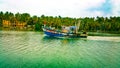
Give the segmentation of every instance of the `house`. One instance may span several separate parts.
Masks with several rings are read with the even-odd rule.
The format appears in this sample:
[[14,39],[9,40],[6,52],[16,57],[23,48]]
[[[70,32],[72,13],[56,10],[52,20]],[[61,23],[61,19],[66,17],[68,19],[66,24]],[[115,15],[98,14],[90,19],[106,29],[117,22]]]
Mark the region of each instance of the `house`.
[[3,27],[7,28],[11,26],[11,25],[10,21],[5,20],[4,19],[2,23]]
[[21,29],[25,29],[27,24],[26,22],[15,21],[14,23],[9,22],[11,21],[3,20],[3,24],[2,22],[4,28],[14,28]]

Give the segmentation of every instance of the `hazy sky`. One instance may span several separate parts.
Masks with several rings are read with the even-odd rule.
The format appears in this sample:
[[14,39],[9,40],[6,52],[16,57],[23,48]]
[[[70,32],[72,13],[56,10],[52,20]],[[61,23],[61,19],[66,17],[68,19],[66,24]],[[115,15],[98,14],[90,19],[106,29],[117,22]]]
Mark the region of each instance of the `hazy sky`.
[[0,0],[0,11],[6,12],[7,11],[14,13],[18,13],[16,12],[23,13],[29,13],[30,15],[34,15],[41,16],[43,14],[47,16],[57,16],[59,15],[63,17],[87,17],[85,16],[89,17],[104,16],[120,16],[120,0]]

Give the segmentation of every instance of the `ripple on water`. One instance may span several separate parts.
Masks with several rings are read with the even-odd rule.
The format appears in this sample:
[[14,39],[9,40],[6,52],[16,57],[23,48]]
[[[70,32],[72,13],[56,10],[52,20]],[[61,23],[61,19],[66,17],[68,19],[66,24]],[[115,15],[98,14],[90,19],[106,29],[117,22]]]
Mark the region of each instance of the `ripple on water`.
[[68,39],[50,38],[46,38],[42,33],[38,32],[29,32],[7,31],[1,31],[0,34],[0,60],[0,68],[78,68],[82,67],[83,68],[119,68],[120,66],[120,59],[119,61],[120,53],[120,37],[111,37],[93,36],[88,36],[88,38],[86,39]]

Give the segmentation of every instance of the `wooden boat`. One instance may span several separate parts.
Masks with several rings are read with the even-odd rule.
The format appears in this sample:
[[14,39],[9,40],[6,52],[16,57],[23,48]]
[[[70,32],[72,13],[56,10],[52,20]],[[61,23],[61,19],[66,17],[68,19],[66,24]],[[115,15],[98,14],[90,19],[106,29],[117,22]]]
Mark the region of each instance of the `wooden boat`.
[[81,33],[77,33],[71,32],[72,33],[68,32],[65,32],[53,29],[46,27],[48,28],[44,27],[43,26],[43,30],[45,34],[46,35],[52,37],[57,37],[61,38],[62,37],[67,38],[65,37],[70,38],[87,38],[87,33],[85,32]]
[[80,25],[80,21],[79,21],[77,26],[75,22],[75,26],[63,26],[61,30],[58,30],[54,28],[48,27],[46,27],[46,24],[44,24],[43,29],[44,33],[48,36],[53,37],[58,37],[67,38],[65,37],[72,38],[87,38],[87,33],[86,32],[78,33],[78,30]]

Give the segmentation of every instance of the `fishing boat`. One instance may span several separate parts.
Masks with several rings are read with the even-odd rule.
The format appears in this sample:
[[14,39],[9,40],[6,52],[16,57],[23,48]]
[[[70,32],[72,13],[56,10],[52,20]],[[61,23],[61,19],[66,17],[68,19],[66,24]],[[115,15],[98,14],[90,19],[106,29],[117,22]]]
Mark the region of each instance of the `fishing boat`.
[[43,27],[44,28],[42,28],[46,36],[52,37],[63,38],[87,38],[87,33],[85,32],[79,33],[78,30],[79,29],[78,26],[68,26],[70,27],[66,26],[68,27],[64,26],[63,26],[61,30],[56,29],[51,27],[46,27],[45,23]]

